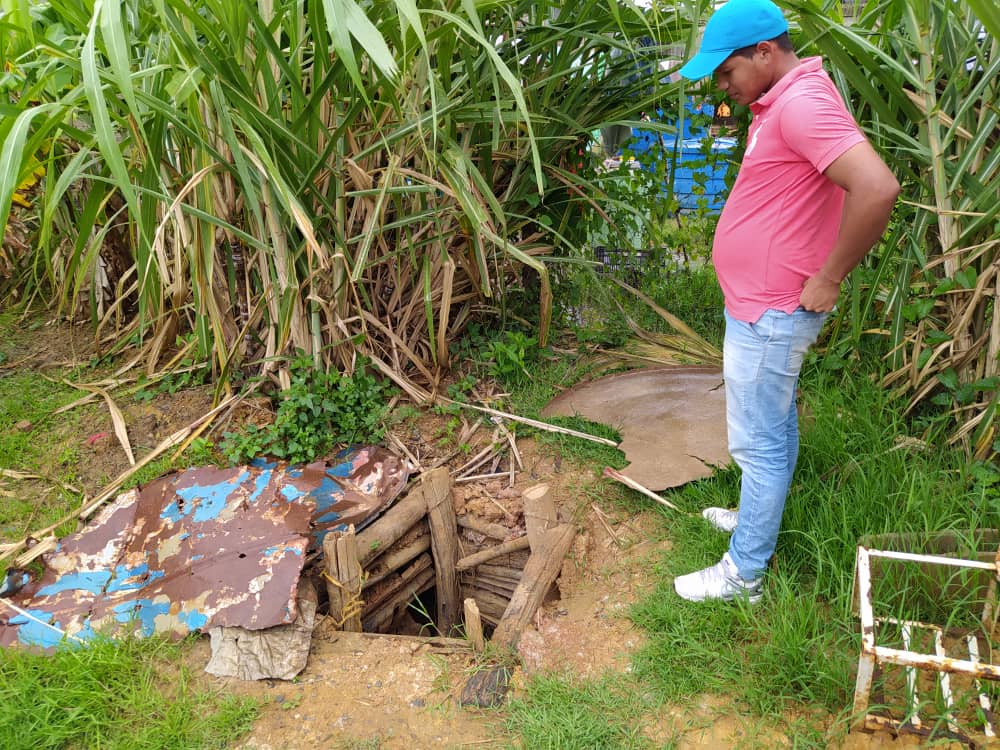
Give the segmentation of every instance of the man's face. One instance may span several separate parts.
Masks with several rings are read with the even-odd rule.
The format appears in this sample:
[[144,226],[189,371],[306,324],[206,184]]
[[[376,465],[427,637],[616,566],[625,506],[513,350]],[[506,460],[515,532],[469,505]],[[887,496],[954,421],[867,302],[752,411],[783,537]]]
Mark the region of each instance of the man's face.
[[766,65],[769,54],[766,50],[757,49],[750,58],[736,53],[727,58],[716,70],[714,74],[717,86],[733,101],[742,105],[749,105],[765,92],[769,86],[770,77]]

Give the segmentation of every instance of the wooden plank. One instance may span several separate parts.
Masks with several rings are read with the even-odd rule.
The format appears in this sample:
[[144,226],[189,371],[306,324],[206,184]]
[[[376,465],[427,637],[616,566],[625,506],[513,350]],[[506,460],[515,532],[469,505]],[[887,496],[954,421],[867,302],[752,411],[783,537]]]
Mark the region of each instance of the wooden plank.
[[469,569],[479,564],[496,558],[496,557],[520,550],[528,549],[530,545],[527,535],[515,539],[482,550],[457,561],[456,568],[460,571]]
[[506,603],[512,598],[515,587],[509,587],[499,585],[495,582],[478,578],[471,578],[462,580],[463,585],[467,587],[472,587],[478,590],[488,591],[498,596],[503,597],[505,601],[503,607],[501,607],[501,614],[506,608]]
[[346,532],[337,539],[336,546],[337,562],[341,584],[350,597],[349,607],[343,614],[344,619],[343,630],[350,632],[358,632],[362,631],[361,612],[363,604],[361,599],[362,583],[362,569],[359,562],[354,526],[352,524]]
[[481,617],[489,621],[493,624],[497,624],[500,620],[509,603],[509,599],[496,594],[479,587],[471,586],[467,587],[463,587],[463,597],[475,599],[480,611]]
[[475,653],[482,653],[485,649],[485,640],[480,612],[477,604],[474,598],[466,598],[464,601],[464,611],[466,635]]
[[343,623],[343,614],[347,600],[339,579],[339,568],[336,557],[337,538],[338,532],[330,532],[325,537],[323,543],[324,567],[323,578],[325,582],[328,596],[328,612],[337,630],[341,630]]
[[374,561],[368,569],[368,575],[362,586],[367,589],[394,574],[422,553],[431,549],[430,533],[422,520],[414,528],[420,532],[412,536],[407,535]]
[[365,619],[384,607],[388,601],[394,599],[397,592],[404,589],[413,580],[421,575],[432,567],[432,559],[429,553],[423,553],[408,567],[395,577],[385,581],[381,590],[373,594],[371,599],[365,603],[362,615]]
[[510,567],[485,563],[477,566],[476,572],[483,575],[488,575],[492,577],[505,580],[509,580],[516,583],[521,579],[523,572],[523,568]]
[[575,532],[573,524],[563,524],[544,532],[540,538],[538,549],[532,552],[524,571],[521,581],[514,593],[501,621],[494,632],[492,640],[495,644],[508,648],[515,648],[522,632],[528,624],[542,602],[548,590],[559,574],[564,559],[571,546]]
[[436,576],[437,626],[439,633],[448,634],[459,624],[462,604],[460,599],[456,565],[459,557],[457,520],[451,495],[451,482],[448,470],[442,466],[422,476],[418,489],[424,493],[431,538],[431,545]]
[[325,573],[325,578],[329,600],[329,614],[340,630],[358,633],[361,629],[361,611],[363,604],[361,599],[362,571],[358,559],[356,537],[353,524],[346,532],[329,532],[323,541]]
[[364,568],[401,538],[419,521],[426,515],[427,508],[423,493],[419,491],[411,491],[391,508],[378,520],[357,535],[357,543],[360,563]]
[[550,492],[549,485],[544,483],[528,488],[522,492],[525,522],[531,550],[534,552],[538,547],[543,533],[558,524],[557,512]]
[[391,623],[397,609],[406,605],[420,594],[433,586],[435,575],[433,569],[427,568],[399,588],[390,599],[384,601],[380,607],[370,615],[363,619],[365,630],[376,632],[383,632]]

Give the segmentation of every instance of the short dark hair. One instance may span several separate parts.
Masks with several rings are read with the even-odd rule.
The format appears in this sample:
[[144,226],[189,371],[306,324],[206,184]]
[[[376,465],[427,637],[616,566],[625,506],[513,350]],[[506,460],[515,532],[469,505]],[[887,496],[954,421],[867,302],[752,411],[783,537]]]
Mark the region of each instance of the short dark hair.
[[[778,48],[784,52],[793,52],[794,48],[791,42],[788,32],[783,33],[771,39],[767,40],[775,43]],[[752,58],[756,51],[757,43],[733,51],[732,56],[739,56],[747,58]]]

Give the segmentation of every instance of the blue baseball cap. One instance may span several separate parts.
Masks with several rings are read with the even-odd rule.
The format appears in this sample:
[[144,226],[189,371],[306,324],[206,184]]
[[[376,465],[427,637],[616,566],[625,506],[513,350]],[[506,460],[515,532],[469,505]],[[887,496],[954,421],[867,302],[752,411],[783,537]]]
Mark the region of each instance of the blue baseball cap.
[[718,66],[736,50],[753,45],[761,41],[772,39],[789,30],[789,26],[780,9],[771,0],[730,0],[712,14],[706,25],[699,50],[678,72],[684,77],[693,80],[710,76]]

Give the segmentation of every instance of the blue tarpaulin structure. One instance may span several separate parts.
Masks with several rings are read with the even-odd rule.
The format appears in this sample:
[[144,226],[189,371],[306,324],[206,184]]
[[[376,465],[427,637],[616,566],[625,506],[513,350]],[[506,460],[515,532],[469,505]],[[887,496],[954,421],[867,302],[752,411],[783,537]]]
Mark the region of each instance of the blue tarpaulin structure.
[[[700,123],[692,119],[691,115],[714,116],[715,106],[707,103],[698,107],[688,102],[686,115],[680,128],[680,143],[676,135],[650,129],[634,128],[629,149],[638,156],[651,151],[657,158],[652,161],[641,159],[646,168],[654,169],[660,160],[666,160],[666,173],[673,183],[673,191],[681,211],[695,211],[700,208],[712,212],[721,211],[726,195],[725,177],[730,153],[736,146],[736,139],[729,137],[714,138],[707,150],[704,140],[709,131]],[[666,125],[676,125],[676,120],[666,119],[660,111],[657,118]]]

